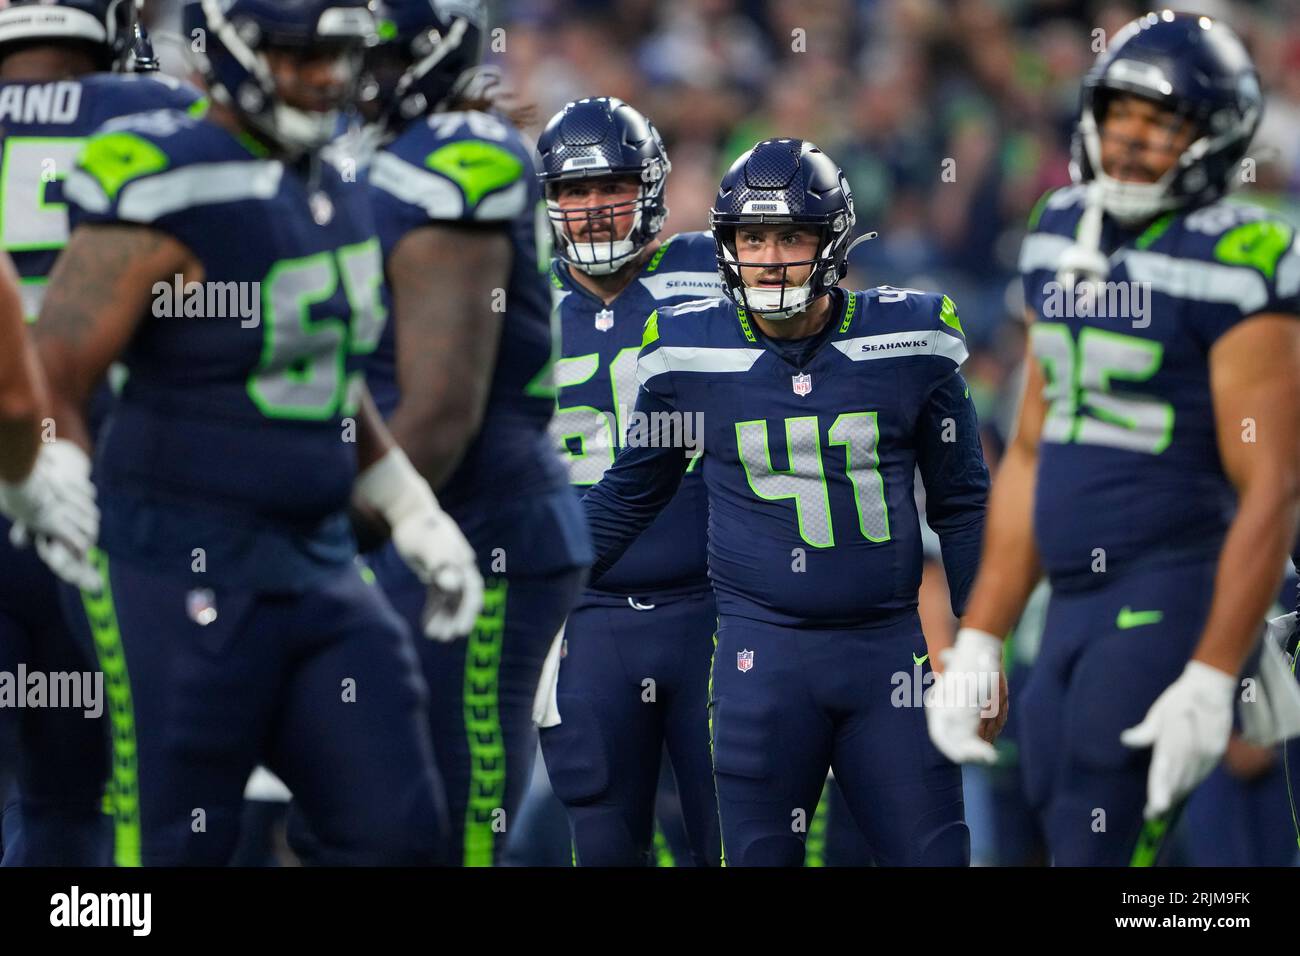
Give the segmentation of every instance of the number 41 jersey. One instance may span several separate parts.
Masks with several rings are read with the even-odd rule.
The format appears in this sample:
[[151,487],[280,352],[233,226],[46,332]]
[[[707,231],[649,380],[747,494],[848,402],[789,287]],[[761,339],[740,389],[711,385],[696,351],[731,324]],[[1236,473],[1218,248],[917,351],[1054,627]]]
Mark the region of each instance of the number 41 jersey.
[[356,471],[355,412],[363,355],[374,349],[382,328],[380,253],[363,185],[345,183],[334,168],[321,162],[314,170],[265,157],[215,123],[175,111],[156,111],[104,126],[87,144],[65,188],[74,229],[84,223],[134,224],[164,233],[183,243],[203,265],[203,283],[181,288],[179,278],[158,284],[122,357],[129,376],[99,444],[95,475],[104,507],[102,539],[108,551],[187,570],[198,546],[206,552],[205,582],[272,590],[299,590],[352,556],[353,547],[345,511]]
[[1168,213],[1140,232],[1122,230],[1107,217],[1101,245],[1112,269],[1094,303],[1066,296],[1056,278],[1060,256],[1072,244],[1083,209],[1082,187],[1068,187],[1044,196],[1032,219],[1020,261],[1027,305],[1036,314],[1030,333],[1033,354],[1043,369],[1048,410],[1041,434],[1034,515],[1035,535],[1043,565],[1057,590],[1097,586],[1118,572],[1216,556],[1235,507],[1235,493],[1220,464],[1210,384],[1210,351],[1217,340],[1243,320],[1258,313],[1300,313],[1300,257],[1291,228],[1255,208],[1222,201],[1194,210]]
[[709,570],[721,615],[754,619],[785,626],[834,628],[893,623],[915,610],[922,566],[920,524],[914,497],[914,473],[919,467],[927,492],[927,516],[941,539],[955,608],[962,607],[977,561],[988,483],[973,405],[957,369],[968,354],[955,311],[947,297],[885,287],[862,292],[832,290],[829,324],[802,355],[762,336],[745,313],[727,299],[709,299],[658,310],[647,323],[637,371],[642,387],[636,410],[660,426],[634,447],[633,439],[583,501],[599,556],[592,577],[600,575],[681,478],[683,451],[665,439],[665,431],[703,430],[703,474],[709,504]]

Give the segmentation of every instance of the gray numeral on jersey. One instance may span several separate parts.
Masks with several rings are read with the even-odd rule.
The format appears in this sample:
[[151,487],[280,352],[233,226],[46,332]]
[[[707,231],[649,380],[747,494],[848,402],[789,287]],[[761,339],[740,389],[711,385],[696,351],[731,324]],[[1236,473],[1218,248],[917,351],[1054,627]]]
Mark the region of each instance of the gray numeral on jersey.
[[1050,403],[1042,431],[1041,440],[1058,443],[1076,443],[1118,448],[1149,454],[1161,454],[1171,442],[1174,419],[1174,406],[1156,397],[1111,391],[1112,382],[1146,382],[1158,372],[1163,360],[1163,346],[1157,342],[1090,327],[1080,329],[1077,345],[1068,327],[1059,323],[1034,323],[1030,329],[1032,350],[1043,369],[1045,378],[1044,398]]
[[[817,417],[793,417],[784,421],[789,468],[780,471],[772,467],[767,421],[757,420],[736,423],[737,449],[750,487],[757,497],[771,501],[794,499],[800,535],[804,542],[816,548],[833,547],[835,541]],[[889,541],[890,535],[883,479],[878,470],[878,428],[876,412],[850,412],[839,415],[830,428],[828,445],[845,448],[847,474],[853,488],[861,535],[873,542]]]
[[737,422],[735,426],[738,452],[750,487],[758,497],[771,501],[794,499],[801,538],[812,547],[825,548],[835,546],[829,500],[822,463],[818,419],[814,416],[786,418],[785,427],[789,469],[778,471],[772,467],[767,422],[763,420]]
[[878,412],[852,412],[839,415],[829,430],[829,445],[845,447],[847,473],[852,485],[859,518],[859,527],[863,536],[872,542],[884,542],[890,539],[888,516],[883,479],[878,470]]
[[[262,282],[264,340],[261,361],[247,382],[248,395],[265,416],[282,419],[329,420],[340,413],[353,414],[363,382],[360,372],[345,380],[347,354],[365,354],[376,349],[386,317],[381,302],[382,262],[377,239],[363,243],[275,264]],[[341,281],[347,298],[350,322],[338,317],[311,318],[311,309],[334,296]]]

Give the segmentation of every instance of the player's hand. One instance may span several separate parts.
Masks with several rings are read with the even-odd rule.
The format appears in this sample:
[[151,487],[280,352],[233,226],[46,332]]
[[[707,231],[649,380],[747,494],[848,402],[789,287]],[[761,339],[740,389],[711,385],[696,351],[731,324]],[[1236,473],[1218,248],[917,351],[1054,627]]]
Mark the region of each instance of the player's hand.
[[1234,676],[1196,660],[1190,660],[1182,673],[1154,702],[1141,723],[1124,731],[1120,739],[1126,746],[1137,748],[1151,746],[1153,750],[1148,776],[1147,800],[1143,815],[1149,820],[1165,814],[1208,775],[1224,754],[1232,728],[1233,704],[1237,683]]
[[359,475],[353,492],[361,504],[379,511],[392,530],[392,541],[399,555],[420,581],[429,586],[428,600],[422,616],[424,636],[441,641],[448,641],[468,635],[482,606],[483,585],[475,554],[454,520],[443,511],[429,485],[416,471],[400,448],[395,447]]
[[991,741],[1005,722],[1005,680],[1001,673],[1002,642],[997,637],[974,628],[960,628],[954,646],[941,651],[942,672],[936,672],[933,684],[925,696],[925,709],[928,729],[932,742],[945,756],[957,763],[973,762],[991,764],[996,761],[996,752]]
[[38,556],[62,579],[80,588],[97,591],[101,583],[97,572],[86,557],[98,538],[100,518],[94,486],[90,480],[90,461],[85,452],[72,442],[60,440],[41,446],[31,473],[24,481],[14,484],[0,482],[0,511],[14,523],[9,536],[15,547],[23,547],[34,540]]
[[998,704],[991,716],[980,716],[979,737],[988,743],[993,744],[1004,728],[1009,714],[1009,692],[1005,673],[999,672],[999,681]]
[[451,641],[469,634],[482,605],[484,587],[474,552],[457,525],[435,502],[434,509],[424,514],[408,518],[394,527],[392,537],[396,550],[416,576],[428,586],[428,597],[422,616],[422,628],[426,637],[440,641]]

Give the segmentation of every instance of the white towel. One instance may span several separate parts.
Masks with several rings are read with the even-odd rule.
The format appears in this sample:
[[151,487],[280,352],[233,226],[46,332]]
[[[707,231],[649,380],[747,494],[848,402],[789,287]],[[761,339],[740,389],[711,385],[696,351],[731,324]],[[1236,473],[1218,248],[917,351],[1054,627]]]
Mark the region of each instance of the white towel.
[[564,627],[562,626],[553,641],[544,663],[534,701],[532,715],[534,723],[541,729],[559,725],[561,721],[557,700],[558,679],[564,642]]
[[252,773],[246,784],[244,795],[245,799],[265,801],[288,802],[293,798],[289,788],[277,777],[271,771],[259,765]]
[[1248,742],[1263,746],[1269,746],[1291,737],[1300,735],[1300,686],[1283,651],[1297,626],[1297,613],[1292,613],[1268,620],[1257,674],[1253,675],[1256,683],[1253,701],[1240,701],[1238,705],[1243,736]]

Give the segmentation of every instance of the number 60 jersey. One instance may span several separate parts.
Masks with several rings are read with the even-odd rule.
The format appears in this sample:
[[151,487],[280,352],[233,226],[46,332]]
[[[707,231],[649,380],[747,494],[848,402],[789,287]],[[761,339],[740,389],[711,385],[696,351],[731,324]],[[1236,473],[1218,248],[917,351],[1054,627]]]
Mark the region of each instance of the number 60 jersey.
[[708,299],[658,310],[647,322],[638,364],[643,439],[633,421],[625,449],[583,500],[598,555],[592,578],[597,579],[672,495],[687,463],[677,435],[702,432],[703,474],[709,505],[709,571],[721,614],[788,626],[833,628],[892,623],[914,612],[921,575],[922,551],[913,477],[918,467],[927,491],[927,520],[940,537],[954,608],[962,608],[977,563],[988,482],[973,404],[958,370],[968,352],[952,302],[943,296],[885,287],[862,292],[831,291],[830,322],[811,340],[783,343],[765,338],[745,313],[727,299]]
[[[1300,257],[1291,228],[1255,208],[1220,201],[1189,212],[1168,212],[1140,232],[1120,230],[1108,217],[1104,222],[1101,251],[1109,255],[1110,273],[1094,301],[1066,298],[1056,276],[1061,253],[1072,244],[1083,209],[1082,187],[1067,187],[1046,195],[1035,210],[1019,261],[1027,307],[1036,314],[1030,329],[1032,352],[1043,369],[1048,412],[1041,431],[1034,524],[1040,558],[1056,590],[1098,586],[1116,573],[1216,556],[1235,507],[1235,493],[1220,464],[1209,376],[1209,353],[1218,338],[1249,316],[1261,313],[1300,313]],[[1249,422],[1242,422],[1242,440],[1252,440]]]
[[186,568],[195,547],[206,549],[206,582],[229,586],[297,590],[351,558],[353,547],[345,511],[356,472],[355,411],[364,355],[374,350],[382,329],[382,265],[364,185],[344,182],[338,170],[322,162],[315,170],[269,158],[210,121],[175,111],[155,111],[103,126],[88,142],[65,187],[72,225],[107,223],[135,225],[167,234],[184,244],[202,264],[204,283],[178,289],[179,277],[156,285],[122,358],[129,375],[99,443],[95,474],[103,506],[102,542],[109,552]]

